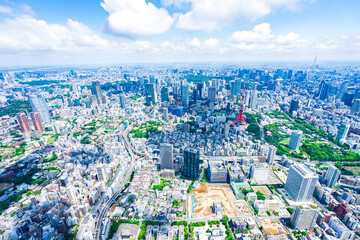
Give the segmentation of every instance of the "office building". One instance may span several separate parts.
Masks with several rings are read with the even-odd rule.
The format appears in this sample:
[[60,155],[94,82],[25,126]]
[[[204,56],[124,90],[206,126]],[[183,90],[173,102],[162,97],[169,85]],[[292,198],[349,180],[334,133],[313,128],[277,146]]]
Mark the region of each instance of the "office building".
[[120,100],[119,98],[120,102],[121,108],[125,109],[126,107],[126,97],[124,95],[120,95]]
[[264,163],[255,163],[251,165],[250,170],[250,178],[256,180],[256,182],[262,182],[267,180],[270,172],[270,168],[269,168],[268,164]]
[[31,131],[26,115],[24,112],[21,112],[16,115],[17,122],[18,122],[23,133],[26,132],[27,132]]
[[292,111],[297,111],[299,106],[299,102],[298,100],[294,100],[294,98],[291,102],[289,110],[289,113],[291,114],[294,112]]
[[289,146],[291,149],[298,150],[300,146],[303,135],[303,132],[299,130],[295,130],[297,131],[293,131],[290,138],[289,145]]
[[30,95],[29,98],[31,107],[34,112],[36,111],[39,113],[40,117],[42,123],[47,124],[45,123],[50,123],[51,121],[49,110],[45,100],[41,95]]
[[342,82],[342,83],[340,87],[339,91],[336,97],[336,99],[340,99],[338,100],[343,101],[344,95],[347,90],[348,84],[348,82]]
[[209,179],[211,183],[226,183],[227,181],[227,169],[223,161],[215,161],[217,162],[211,161],[209,161],[208,169],[208,173]]
[[99,164],[96,168],[97,173],[97,177],[99,181],[102,181],[107,182],[108,178],[106,171],[106,169],[104,165],[103,164]]
[[226,123],[225,124],[224,129],[224,133],[225,137],[228,137],[229,135],[230,128],[230,124],[228,122]]
[[266,161],[269,164],[273,164],[274,162],[274,161],[276,154],[277,148],[274,146],[270,146],[269,149]]
[[145,85],[145,88],[146,96],[151,96],[152,101],[153,103],[157,103],[157,96],[156,92],[155,85],[154,83],[149,83]]
[[182,97],[182,103],[184,106],[188,106],[189,104],[189,87],[188,85],[184,85],[181,87]]
[[341,203],[336,207],[335,212],[337,217],[341,220],[343,220],[346,214],[350,212],[350,210],[348,206],[344,203]]
[[161,144],[160,145],[160,153],[161,169],[173,169],[173,145],[171,144],[163,143]]
[[319,214],[319,210],[317,209],[313,209],[307,206],[296,206],[293,213],[292,214],[291,219],[291,223],[294,228],[302,231],[307,230],[313,230],[318,216]]
[[312,197],[318,178],[316,174],[315,174],[310,170],[302,164],[294,164],[290,166],[285,186],[285,189],[293,199],[294,201],[299,202],[303,202],[310,201]]
[[200,160],[199,150],[192,148],[186,148],[184,152],[184,161],[183,172],[184,176],[190,178],[195,179],[199,176],[199,172]]
[[95,95],[98,102],[98,104],[102,104],[103,102],[103,98],[101,90],[100,82],[99,81],[96,81],[92,82],[92,87],[91,89],[92,95]]
[[338,234],[337,239],[344,240],[348,240],[353,239],[354,235],[354,233],[350,230],[348,229],[344,223],[342,223],[340,219],[336,217],[332,217],[329,221],[329,227],[331,228]]
[[161,102],[168,102],[169,100],[169,92],[168,87],[165,86],[161,88]]
[[326,172],[325,178],[326,180],[326,186],[332,188],[334,188],[340,176],[341,172],[338,168],[333,165],[330,165]]
[[36,131],[39,131],[43,133],[44,131],[43,125],[42,125],[39,113],[36,110],[35,112],[31,112],[30,114],[34,127]]
[[336,137],[337,140],[340,141],[346,140],[346,138],[350,128],[350,125],[348,124],[342,124],[338,127],[338,131]]
[[208,97],[210,101],[210,103],[215,103],[216,99],[216,87],[214,86],[212,86],[208,88]]
[[169,120],[168,113],[168,108],[163,108],[163,117],[164,121],[168,121]]
[[354,114],[358,114],[360,110],[360,99],[355,99],[352,104],[351,109],[351,113]]
[[330,85],[331,87],[330,83],[326,83],[325,81],[322,81],[319,88],[319,96],[320,100],[325,100],[329,95]]
[[252,109],[256,109],[257,107],[258,95],[257,97],[258,93],[257,95],[257,90],[253,90],[251,94],[250,104],[250,108]]

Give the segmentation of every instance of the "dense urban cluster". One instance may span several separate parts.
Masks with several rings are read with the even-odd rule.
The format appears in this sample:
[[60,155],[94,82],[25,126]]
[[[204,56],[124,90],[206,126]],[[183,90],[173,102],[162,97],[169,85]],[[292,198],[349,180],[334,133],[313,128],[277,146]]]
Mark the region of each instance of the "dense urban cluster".
[[126,65],[117,67],[25,69],[0,71],[0,239],[90,240],[101,239],[192,240],[309,239],[360,239],[360,68],[356,66],[336,65],[291,66],[187,65]]

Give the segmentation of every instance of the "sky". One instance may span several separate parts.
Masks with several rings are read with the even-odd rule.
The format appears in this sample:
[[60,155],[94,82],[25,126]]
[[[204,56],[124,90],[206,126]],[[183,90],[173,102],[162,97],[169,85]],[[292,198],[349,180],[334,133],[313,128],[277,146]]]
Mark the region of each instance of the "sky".
[[0,66],[68,65],[75,64],[110,64],[135,63],[218,62],[312,62],[316,56],[319,61],[345,61],[360,62],[360,0],[190,0],[25,0],[0,0]]

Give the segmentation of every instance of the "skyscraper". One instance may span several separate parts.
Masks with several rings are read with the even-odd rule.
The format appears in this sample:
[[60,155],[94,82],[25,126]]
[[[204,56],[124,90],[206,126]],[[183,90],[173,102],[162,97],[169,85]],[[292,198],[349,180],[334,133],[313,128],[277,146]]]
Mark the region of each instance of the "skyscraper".
[[273,164],[276,154],[277,148],[275,146],[271,146],[269,147],[269,151],[268,153],[266,162],[269,164]]
[[121,108],[126,108],[126,99],[124,95],[120,95],[120,102]]
[[292,212],[291,221],[292,226],[296,229],[303,230],[312,230],[314,227],[316,221],[319,214],[319,210],[310,208],[311,207],[306,207],[300,206],[302,207],[296,206],[293,213]]
[[173,169],[173,145],[171,144],[162,143],[164,144],[160,144],[160,155],[161,165],[161,169]]
[[352,114],[356,114],[359,113],[360,109],[360,99],[355,99],[352,104],[351,108],[351,112]]
[[168,108],[163,108],[163,110],[164,120],[167,121],[169,120],[168,113]]
[[199,150],[192,148],[187,148],[184,152],[184,161],[183,172],[184,176],[189,178],[196,179],[199,175],[199,167],[200,163]]
[[340,99],[338,100],[343,101],[343,98],[348,86],[348,83],[346,82],[342,82],[341,86],[340,87],[339,91],[336,97],[336,99]]
[[188,106],[189,104],[189,87],[188,85],[184,85],[181,87],[182,97],[182,103],[184,106]]
[[155,103],[157,102],[157,97],[155,89],[155,84],[151,83],[149,83],[145,85],[145,89],[146,95],[150,95],[152,99],[152,102]]
[[30,115],[35,128],[35,130],[39,131],[43,133],[44,131],[43,125],[42,125],[39,113],[36,110],[35,112],[31,112]]
[[39,113],[40,117],[42,123],[49,123],[51,120],[49,110],[45,100],[41,95],[31,95],[29,96],[30,104],[31,106],[33,111],[37,111]]
[[303,135],[303,132],[299,130],[296,130],[292,132],[289,143],[289,146],[291,149],[298,150],[300,146]]
[[251,109],[256,109],[257,107],[258,98],[257,94],[257,90],[253,90],[251,93],[250,106]]
[[326,83],[325,81],[322,81],[319,88],[319,94],[320,100],[324,100],[328,97],[330,88],[330,83]]
[[18,122],[22,131],[22,132],[26,132],[31,131],[27,118],[24,112],[19,112],[16,116]]
[[161,102],[168,102],[169,100],[169,92],[168,87],[165,86],[161,88]]
[[316,183],[318,179],[317,175],[315,174],[305,166],[302,164],[294,164],[290,166],[287,179],[285,186],[285,189],[296,202],[301,202],[310,201],[312,197],[315,187]]
[[291,115],[293,111],[297,111],[298,110],[299,102],[298,100],[293,99],[291,102],[289,110],[289,112]]
[[216,99],[216,87],[212,86],[208,88],[208,97],[211,103],[215,103]]
[[95,95],[98,101],[98,104],[102,104],[103,102],[103,97],[101,91],[100,82],[98,81],[94,81],[93,83],[92,81],[92,86],[91,91],[93,95]]
[[348,124],[342,124],[338,127],[338,131],[336,137],[336,138],[338,141],[345,140],[350,128],[350,125]]
[[333,165],[330,165],[326,172],[325,176],[326,182],[326,186],[332,188],[334,187],[336,183],[340,176],[341,172],[340,170]]

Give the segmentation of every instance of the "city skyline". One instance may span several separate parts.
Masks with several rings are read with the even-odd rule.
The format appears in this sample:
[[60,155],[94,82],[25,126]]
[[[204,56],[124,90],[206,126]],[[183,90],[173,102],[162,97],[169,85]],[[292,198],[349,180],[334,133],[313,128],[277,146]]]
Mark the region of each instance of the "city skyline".
[[206,6],[202,0],[161,1],[127,0],[86,1],[86,5],[80,1],[56,1],[46,2],[38,0],[24,2],[1,0],[0,5],[0,31],[5,33],[0,41],[1,65],[8,66],[83,64],[153,63],[190,62],[226,62],[249,61],[258,62],[281,61],[304,61],[311,64],[316,56],[319,61],[358,61],[360,48],[360,20],[356,12],[360,4],[357,0],[345,2],[317,0],[307,1],[294,0],[290,1],[273,1],[257,0],[250,4],[240,0],[229,0],[220,5],[215,1],[210,1]]

